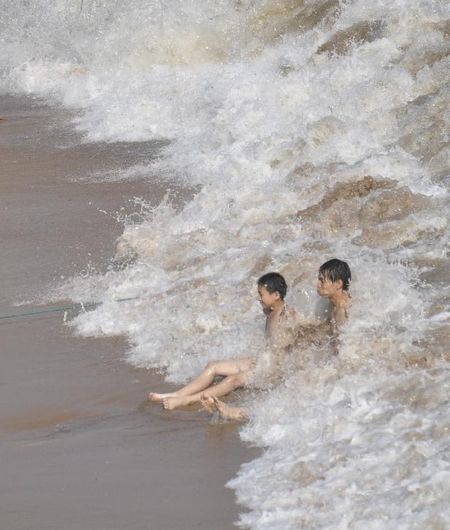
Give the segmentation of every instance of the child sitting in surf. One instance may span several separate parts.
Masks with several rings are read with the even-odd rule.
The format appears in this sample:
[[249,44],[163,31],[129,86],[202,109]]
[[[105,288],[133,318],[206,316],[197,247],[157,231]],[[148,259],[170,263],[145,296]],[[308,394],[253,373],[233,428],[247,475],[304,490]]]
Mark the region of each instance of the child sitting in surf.
[[[346,321],[348,317],[348,310],[351,301],[351,297],[348,291],[351,279],[351,272],[347,263],[338,259],[331,259],[320,266],[319,271],[317,285],[317,291],[320,296],[329,300],[328,319],[332,335],[336,340],[339,329]],[[203,406],[212,413],[216,409],[222,418],[240,421],[245,421],[248,417],[248,412],[245,408],[230,406],[223,402],[217,399],[217,395],[205,395],[201,400]]]
[[351,279],[351,272],[347,263],[336,258],[328,261],[321,265],[319,269],[317,287],[317,291],[320,296],[329,300],[329,321],[332,333],[336,335],[339,329],[346,321],[348,317],[348,310],[351,301],[351,297],[348,291]]
[[[152,401],[161,401],[165,409],[171,410],[215,397],[223,396],[240,387],[244,386],[249,382],[256,362],[255,358],[245,358],[223,361],[217,361],[209,363],[198,377],[182,388],[175,392],[162,394],[151,392],[147,397]],[[265,334],[266,338],[272,338],[280,324],[294,318],[296,313],[293,309],[286,307],[284,300],[287,290],[286,282],[281,274],[273,272],[264,275],[258,279],[257,284],[259,299],[266,317]],[[224,378],[218,383],[214,385],[214,379],[220,375]]]

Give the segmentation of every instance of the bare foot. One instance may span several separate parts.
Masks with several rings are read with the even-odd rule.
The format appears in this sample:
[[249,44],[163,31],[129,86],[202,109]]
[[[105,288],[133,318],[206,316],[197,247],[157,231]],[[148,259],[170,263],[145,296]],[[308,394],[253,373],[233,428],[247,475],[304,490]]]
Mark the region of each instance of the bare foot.
[[200,401],[202,405],[206,410],[212,414],[216,409],[215,403],[212,397],[207,397],[203,394],[200,399]]
[[208,407],[214,407],[219,413],[222,418],[237,421],[244,421],[248,419],[248,415],[247,411],[243,408],[230,406],[221,401],[217,397],[213,396],[206,399],[208,403]]
[[148,399],[151,401],[158,401],[160,402],[164,400],[165,398],[174,396],[176,394],[172,393],[156,393],[152,392],[148,394]]
[[173,410],[180,407],[185,406],[189,404],[189,402],[187,398],[183,396],[168,395],[167,397],[164,397],[162,401],[164,409],[169,410]]

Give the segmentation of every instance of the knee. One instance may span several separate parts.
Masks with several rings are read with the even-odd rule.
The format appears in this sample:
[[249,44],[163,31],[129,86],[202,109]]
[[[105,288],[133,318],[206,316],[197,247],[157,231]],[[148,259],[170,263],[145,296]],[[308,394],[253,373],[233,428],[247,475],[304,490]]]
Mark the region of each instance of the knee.
[[230,383],[236,388],[241,387],[239,386],[244,386],[246,382],[246,374],[243,372],[241,372],[235,375],[229,376]]
[[216,375],[217,369],[217,362],[208,362],[205,367],[204,372],[208,374],[215,375]]

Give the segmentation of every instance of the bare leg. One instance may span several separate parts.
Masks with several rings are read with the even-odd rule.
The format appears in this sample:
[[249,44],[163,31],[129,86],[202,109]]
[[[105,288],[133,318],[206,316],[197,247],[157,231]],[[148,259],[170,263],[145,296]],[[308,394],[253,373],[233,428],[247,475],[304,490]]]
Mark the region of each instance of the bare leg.
[[239,407],[234,407],[230,406],[223,402],[219,400],[214,396],[210,397],[205,397],[201,399],[202,405],[211,413],[215,410],[217,410],[222,418],[231,420],[240,421],[244,421],[248,420],[248,413],[246,409]]
[[235,375],[228,376],[216,385],[210,386],[204,390],[191,395],[187,395],[181,396],[177,395],[169,396],[163,399],[163,405],[165,409],[170,410],[180,407],[189,405],[200,401],[203,397],[207,398],[213,396],[222,396],[228,394],[233,390],[244,385],[247,382],[248,372],[242,372]]
[[216,376],[229,376],[236,375],[243,371],[249,370],[252,364],[253,359],[247,358],[249,359],[240,359],[228,361],[220,361],[208,363],[206,367],[200,375],[188,384],[177,391],[170,393],[159,394],[151,392],[148,395],[149,400],[154,401],[164,401],[164,399],[171,397],[177,397],[193,395],[202,391],[211,386]]

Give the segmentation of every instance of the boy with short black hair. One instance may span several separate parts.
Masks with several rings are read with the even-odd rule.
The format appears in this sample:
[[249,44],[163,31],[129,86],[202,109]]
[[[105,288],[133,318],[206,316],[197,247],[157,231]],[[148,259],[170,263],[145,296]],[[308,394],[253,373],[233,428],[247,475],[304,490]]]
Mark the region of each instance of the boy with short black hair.
[[347,263],[341,260],[335,258],[328,261],[320,266],[317,285],[317,291],[320,296],[330,299],[330,322],[333,333],[337,332],[339,327],[344,324],[348,317],[347,311],[351,302],[351,297],[348,291],[351,280],[351,272]]
[[[148,398],[152,401],[162,401],[164,408],[169,410],[206,400],[211,397],[218,397],[226,395],[235,389],[246,385],[255,366],[255,359],[251,358],[210,362],[199,376],[182,388],[175,392],[162,394],[150,392]],[[257,282],[258,295],[266,318],[265,334],[266,338],[272,337],[281,322],[295,314],[294,310],[286,308],[284,300],[287,290],[286,282],[281,274],[272,272],[261,276]],[[214,385],[214,379],[218,376],[224,377],[220,382]]]

